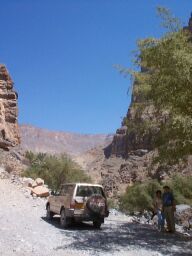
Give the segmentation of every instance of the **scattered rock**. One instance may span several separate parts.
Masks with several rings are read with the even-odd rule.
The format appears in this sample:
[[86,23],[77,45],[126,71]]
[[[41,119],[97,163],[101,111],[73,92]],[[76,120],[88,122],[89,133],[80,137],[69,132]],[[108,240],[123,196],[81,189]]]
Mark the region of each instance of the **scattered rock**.
[[137,149],[139,150],[135,150],[134,153],[134,154],[138,156],[142,156],[148,153],[149,151],[146,149]]
[[32,188],[34,188],[38,186],[36,181],[33,181],[32,186]]
[[29,194],[30,194],[34,197],[32,198],[41,197],[45,197],[49,196],[49,191],[48,186],[44,184],[44,180],[40,178],[38,178],[34,181],[33,179],[24,177],[20,182],[26,187],[27,185],[27,193],[25,189],[25,193],[28,198]]
[[181,225],[187,229],[191,229],[192,227],[192,207],[188,205],[177,205],[176,210],[175,216],[176,222],[177,224]]
[[38,186],[36,187],[31,190],[33,194],[37,195],[39,197],[48,197],[49,195],[49,191],[46,187],[42,186]]
[[10,176],[8,172],[6,172],[4,167],[0,167],[0,179],[8,179]]
[[32,187],[32,185],[34,182],[35,181],[31,178],[26,178],[24,177],[22,182],[24,186],[28,187]]
[[35,181],[37,185],[37,186],[41,186],[44,185],[44,180],[40,178],[37,178]]

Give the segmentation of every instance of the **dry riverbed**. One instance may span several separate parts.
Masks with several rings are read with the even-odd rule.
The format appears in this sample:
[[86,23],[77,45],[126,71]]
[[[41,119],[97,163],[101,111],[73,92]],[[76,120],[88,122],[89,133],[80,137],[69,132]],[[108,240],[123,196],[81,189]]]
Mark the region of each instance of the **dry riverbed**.
[[63,256],[68,255],[72,256],[91,255],[103,255],[107,256],[111,255],[120,256],[118,255],[151,256],[170,255],[183,256],[192,255],[192,243],[191,239],[178,235],[171,235],[158,233],[153,226],[134,223],[132,218],[116,212],[111,213],[100,230],[95,230],[91,224],[81,224],[75,225],[67,230],[60,229],[59,224],[59,218],[56,217],[52,223],[47,222],[45,218],[45,199],[33,198],[23,191],[20,185],[12,184],[10,179],[0,179],[0,255],[5,256]]

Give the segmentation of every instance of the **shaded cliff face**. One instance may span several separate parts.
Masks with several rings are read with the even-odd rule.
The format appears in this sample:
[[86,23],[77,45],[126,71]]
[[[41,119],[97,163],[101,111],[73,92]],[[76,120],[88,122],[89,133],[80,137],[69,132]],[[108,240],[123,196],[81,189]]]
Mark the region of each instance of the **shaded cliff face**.
[[154,136],[158,133],[159,127],[160,122],[166,117],[167,113],[159,115],[151,102],[147,99],[145,97],[140,90],[139,85],[135,83],[133,90],[132,102],[128,110],[127,114],[122,123],[121,128],[117,129],[116,133],[114,136],[112,143],[106,150],[106,156],[108,157],[113,155],[119,157],[119,156],[127,158],[130,152],[137,150],[149,150],[149,151],[154,149]]
[[116,134],[114,135],[112,143],[105,149],[105,158],[100,166],[101,180],[103,185],[108,193],[108,196],[117,197],[126,191],[127,186],[131,186],[136,182],[142,183],[149,179],[155,179],[159,181],[165,182],[171,177],[176,174],[185,175],[185,176],[192,175],[192,161],[191,163],[192,156],[189,156],[186,162],[181,162],[174,165],[163,165],[161,162],[154,162],[159,153],[155,147],[155,142],[160,130],[161,124],[165,122],[169,117],[169,112],[167,111],[158,112],[150,101],[142,95],[138,84],[134,84],[132,101],[126,116],[123,121],[121,128],[117,129]]
[[11,147],[18,145],[20,142],[18,124],[17,118],[18,116],[18,111],[17,100],[18,96],[16,92],[14,91],[13,86],[13,82],[5,66],[6,65],[0,64],[0,148],[6,149],[6,150],[10,148]]

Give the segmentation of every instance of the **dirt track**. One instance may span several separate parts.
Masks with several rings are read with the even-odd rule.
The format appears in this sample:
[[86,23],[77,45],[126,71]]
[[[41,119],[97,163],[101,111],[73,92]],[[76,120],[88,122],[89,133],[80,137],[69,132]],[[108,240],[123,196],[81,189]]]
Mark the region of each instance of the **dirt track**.
[[56,217],[52,223],[48,223],[45,218],[45,201],[40,199],[26,198],[22,191],[14,185],[8,180],[0,180],[0,256],[60,256],[68,255],[72,256],[91,255],[115,255],[119,256],[130,255],[138,256],[163,255],[168,255],[183,256],[192,255],[192,241],[188,240],[177,235],[170,235],[158,233],[154,228],[148,225],[144,225],[132,223],[129,218],[121,214],[113,215],[111,214],[103,226],[101,230],[94,230],[91,224],[80,224],[73,226],[68,230],[62,230],[59,226],[59,218]]

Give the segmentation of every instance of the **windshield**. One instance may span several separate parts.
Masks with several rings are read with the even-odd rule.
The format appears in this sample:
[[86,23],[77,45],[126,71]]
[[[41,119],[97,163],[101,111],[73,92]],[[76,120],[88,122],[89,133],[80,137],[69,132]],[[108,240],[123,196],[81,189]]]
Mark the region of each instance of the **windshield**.
[[95,194],[99,195],[103,195],[101,196],[105,197],[103,191],[104,190],[100,187],[96,186],[78,186],[76,194],[76,196],[87,197],[89,197]]

